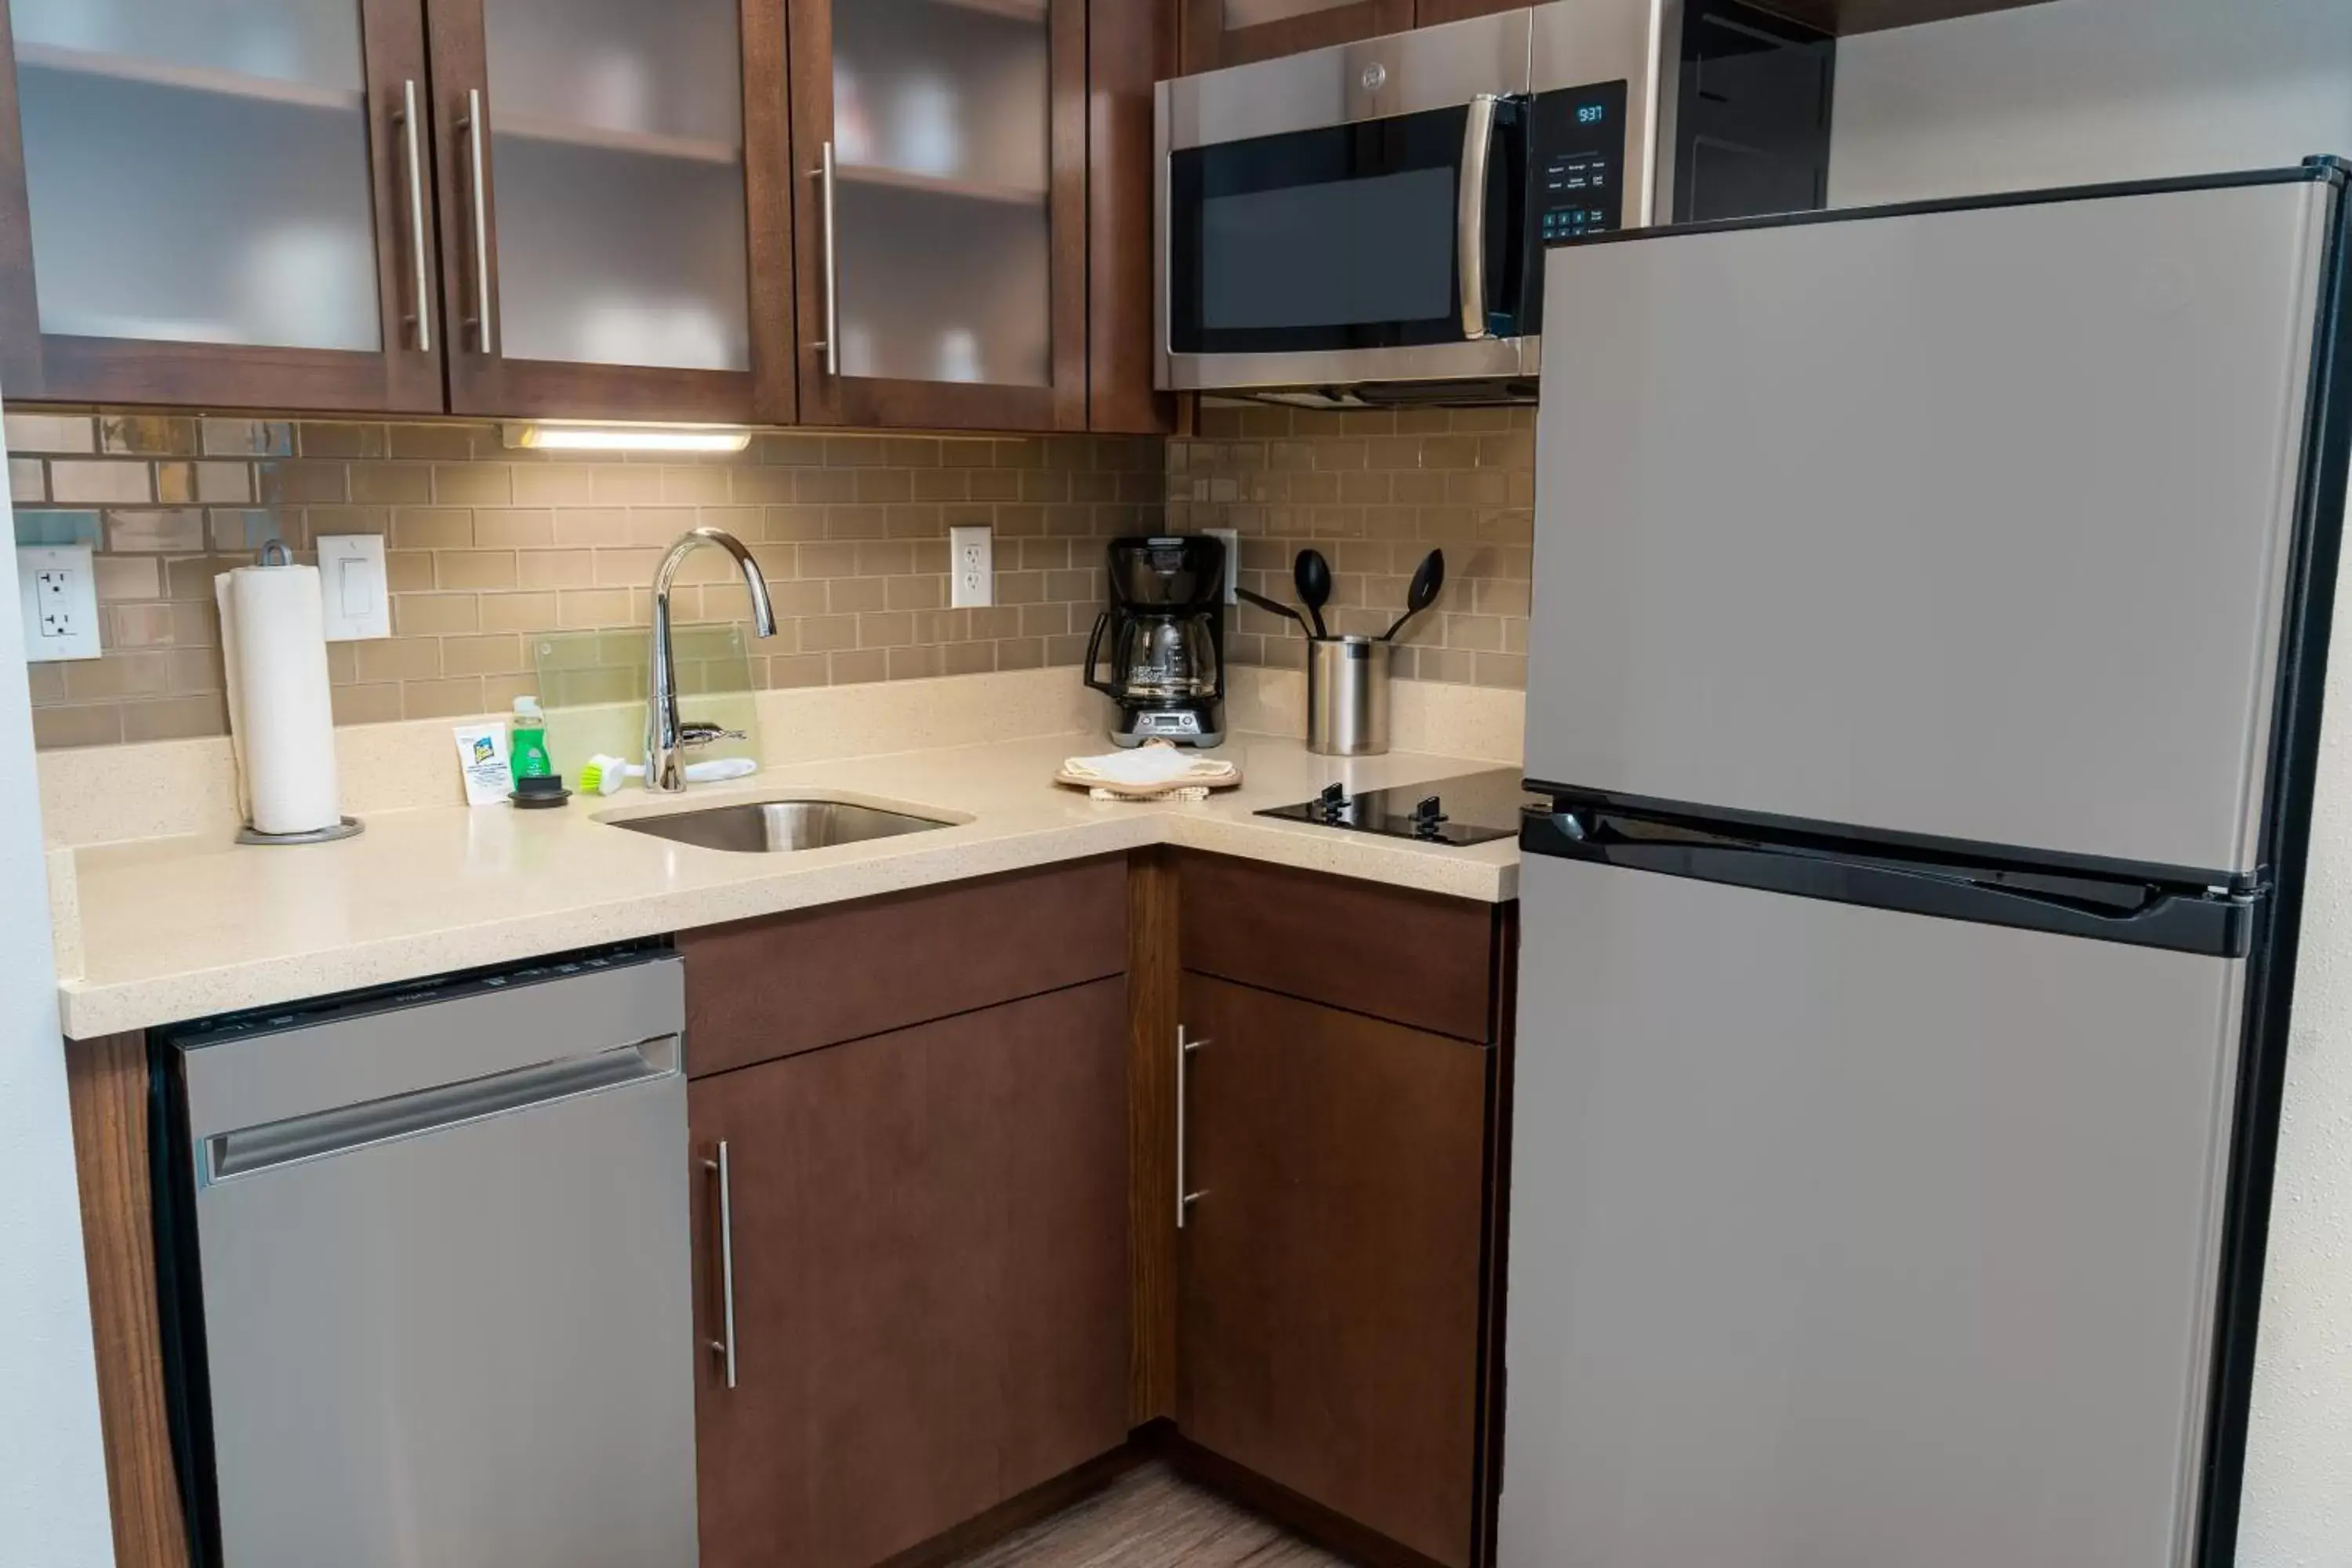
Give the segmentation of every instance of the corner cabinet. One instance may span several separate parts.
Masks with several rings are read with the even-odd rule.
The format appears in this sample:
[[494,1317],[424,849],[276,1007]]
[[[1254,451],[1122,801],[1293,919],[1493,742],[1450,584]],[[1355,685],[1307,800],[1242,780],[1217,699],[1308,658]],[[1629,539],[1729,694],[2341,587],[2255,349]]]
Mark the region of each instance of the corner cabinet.
[[790,0],[802,420],[817,425],[1081,430],[1087,427],[1087,0]]
[[449,405],[451,413],[784,423],[794,416],[782,20],[774,4],[712,0],[428,0],[437,194],[446,228],[438,275],[448,325]]
[[0,0],[12,50],[0,66],[0,378],[11,398],[345,411],[437,412],[443,407],[442,339],[437,313],[424,16],[412,0]]
[[1183,0],[1183,68],[1188,75],[1402,32],[1415,27],[1415,0]]

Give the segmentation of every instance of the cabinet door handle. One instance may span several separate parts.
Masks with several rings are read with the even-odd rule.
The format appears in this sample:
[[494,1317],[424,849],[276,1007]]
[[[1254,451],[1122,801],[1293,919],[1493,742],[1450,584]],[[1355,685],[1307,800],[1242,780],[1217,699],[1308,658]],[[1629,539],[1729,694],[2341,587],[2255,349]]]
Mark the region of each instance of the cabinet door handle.
[[709,1350],[723,1361],[725,1385],[730,1391],[738,1386],[738,1363],[731,1206],[731,1171],[729,1142],[722,1140],[716,1144],[716,1158],[704,1160],[705,1168],[715,1175],[719,1207],[719,1235],[721,1274],[722,1337],[707,1342]]
[[471,234],[475,279],[476,311],[467,323],[476,330],[478,351],[487,356],[495,353],[488,219],[485,175],[486,166],[484,114],[480,89],[470,89],[467,93],[467,110],[459,126],[467,134],[470,194]]
[[825,374],[834,377],[840,374],[838,289],[835,208],[836,161],[834,142],[828,140],[822,144],[820,166],[811,174],[818,183],[820,195],[824,338],[812,346],[823,349]]
[[402,116],[404,163],[417,353],[429,354],[433,350],[430,323],[433,298],[427,261],[417,83],[412,79],[404,82]]
[[1183,1027],[1180,1026],[1177,1037],[1176,1075],[1176,1226],[1181,1232],[1185,1226],[1190,1206],[1206,1193],[1189,1190],[1187,1139],[1189,1056],[1210,1042],[1203,1040],[1188,1040]]

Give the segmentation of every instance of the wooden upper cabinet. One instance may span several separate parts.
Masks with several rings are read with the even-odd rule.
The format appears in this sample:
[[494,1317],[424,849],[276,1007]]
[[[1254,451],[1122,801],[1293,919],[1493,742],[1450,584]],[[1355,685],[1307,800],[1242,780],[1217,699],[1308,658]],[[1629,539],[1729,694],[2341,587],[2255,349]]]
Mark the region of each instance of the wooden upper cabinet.
[[405,116],[411,92],[422,102],[427,82],[422,18],[410,0],[0,0],[11,52],[0,64],[0,376],[10,397],[340,411],[433,411],[442,407],[441,330],[433,307],[434,225],[425,127]]
[[1087,0],[790,0],[795,240],[797,250],[801,417],[806,423],[869,426],[1077,430],[1087,423]]
[[1415,26],[1430,26],[1506,11],[1527,8],[1528,0],[1415,0]]
[[1415,0],[1183,0],[1182,69],[1190,74],[1410,30],[1415,26]]
[[1155,82],[1179,73],[1179,0],[1089,0],[1088,81],[1088,424],[1097,431],[1156,434],[1173,428],[1173,395],[1156,392],[1155,298],[1157,269]]
[[438,194],[446,237],[439,276],[449,329],[449,407],[459,414],[783,423],[794,417],[783,30],[777,7],[757,0],[429,0]]

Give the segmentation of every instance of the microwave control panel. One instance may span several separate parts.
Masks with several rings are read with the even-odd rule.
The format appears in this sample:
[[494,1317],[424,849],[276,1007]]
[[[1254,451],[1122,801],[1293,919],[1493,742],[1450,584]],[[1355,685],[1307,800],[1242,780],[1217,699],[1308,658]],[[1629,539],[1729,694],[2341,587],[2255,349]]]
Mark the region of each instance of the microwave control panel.
[[1536,214],[1535,238],[1546,245],[1618,229],[1622,226],[1628,83],[1622,80],[1539,93],[1534,99],[1529,141],[1532,205]]

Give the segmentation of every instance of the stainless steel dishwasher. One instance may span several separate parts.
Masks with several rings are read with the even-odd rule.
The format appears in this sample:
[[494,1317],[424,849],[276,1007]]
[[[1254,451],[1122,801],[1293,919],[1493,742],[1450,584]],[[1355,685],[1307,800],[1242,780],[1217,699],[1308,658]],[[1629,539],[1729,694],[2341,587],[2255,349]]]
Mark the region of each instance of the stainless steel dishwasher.
[[162,1227],[179,1448],[200,1559],[234,1568],[685,1568],[696,1563],[689,1155],[682,1058],[683,964],[673,952],[637,950],[488,973],[173,1031],[154,1050],[163,1110]]

